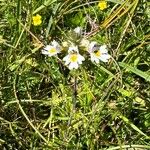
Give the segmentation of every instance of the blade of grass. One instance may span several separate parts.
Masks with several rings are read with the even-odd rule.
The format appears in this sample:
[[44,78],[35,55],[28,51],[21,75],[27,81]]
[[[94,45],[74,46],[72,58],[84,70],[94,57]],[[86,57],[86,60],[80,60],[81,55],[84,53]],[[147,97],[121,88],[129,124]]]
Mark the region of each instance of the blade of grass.
[[[109,26],[124,15],[125,13],[129,11],[133,4],[133,2],[131,5],[127,6],[127,5],[129,1],[130,0],[126,0],[123,4],[114,11],[112,15],[111,13],[110,17],[109,15],[108,18],[106,18],[100,27],[103,28],[108,28],[108,26]],[[126,9],[124,8],[127,7]]]
[[147,138],[148,139],[150,139],[150,137],[148,136],[143,132],[135,125],[130,121],[129,120],[129,119],[124,116],[120,114],[117,116],[122,119],[125,123],[129,125],[136,131]]
[[[17,19],[21,21],[21,0],[18,0],[17,5]],[[17,25],[18,32],[20,33],[21,31],[21,27],[19,23]],[[17,31],[17,30],[16,29],[16,31]]]
[[49,32],[51,27],[53,23],[53,18],[54,17],[50,16],[48,25],[46,31],[46,38],[49,36]]
[[140,70],[125,63],[121,62],[119,62],[119,65],[125,69],[126,69],[139,76],[143,78],[147,81],[150,81],[150,74],[144,72]]
[[52,4],[58,0],[47,0],[44,4],[37,8],[33,13],[34,14],[38,13],[40,11],[46,7]]
[[131,11],[132,13],[133,11],[136,7],[138,2],[138,0],[134,1],[130,4],[129,5],[129,0],[126,0],[123,4],[114,11],[113,10],[113,14],[110,14],[104,21],[100,26],[101,27],[95,28],[88,36],[87,34],[87,38],[94,35],[98,32],[104,28],[106,29],[107,28],[110,26],[119,19],[127,13],[130,12],[132,15]]

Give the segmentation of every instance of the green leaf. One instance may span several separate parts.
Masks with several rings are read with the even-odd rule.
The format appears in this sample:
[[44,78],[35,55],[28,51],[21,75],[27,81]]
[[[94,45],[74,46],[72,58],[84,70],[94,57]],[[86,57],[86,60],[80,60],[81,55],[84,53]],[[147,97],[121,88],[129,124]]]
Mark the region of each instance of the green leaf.
[[150,139],[150,137],[148,136],[143,132],[136,126],[131,122],[130,123],[129,119],[124,116],[120,114],[118,115],[127,125],[128,123],[131,127],[142,135],[149,139]]
[[133,92],[128,90],[122,89],[117,90],[124,96],[130,97],[131,95],[132,97]]
[[119,62],[119,65],[125,69],[127,69],[127,70],[132,72],[133,73],[134,73],[139,76],[143,78],[147,81],[150,81],[150,74],[147,73],[140,70],[125,63],[121,62]]

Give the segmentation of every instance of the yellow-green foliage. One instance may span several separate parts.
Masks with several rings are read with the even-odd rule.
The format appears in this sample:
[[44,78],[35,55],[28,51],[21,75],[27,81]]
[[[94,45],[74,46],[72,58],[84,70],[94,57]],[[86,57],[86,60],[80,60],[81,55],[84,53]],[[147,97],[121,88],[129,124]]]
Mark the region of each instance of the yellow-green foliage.
[[[150,7],[149,2],[145,0],[108,0],[104,1],[86,0],[27,0],[0,0],[0,70],[0,149],[5,150],[52,150],[99,150],[132,149],[150,149],[150,46],[150,30],[149,26],[150,12],[149,14]],[[89,46],[93,41],[97,43],[89,53]],[[69,54],[68,49],[74,46],[80,52],[73,50]],[[73,64],[74,69],[68,65],[77,61],[77,66]],[[101,58],[102,54],[105,56],[104,63]],[[51,49],[54,55],[48,54]],[[103,46],[104,53],[102,53],[101,46]],[[92,55],[96,60],[92,62]],[[72,55],[77,57],[69,59]],[[54,40],[58,43],[52,44]],[[80,28],[83,29],[80,35]],[[48,49],[47,45],[52,46]],[[69,58],[63,59],[69,55]]]

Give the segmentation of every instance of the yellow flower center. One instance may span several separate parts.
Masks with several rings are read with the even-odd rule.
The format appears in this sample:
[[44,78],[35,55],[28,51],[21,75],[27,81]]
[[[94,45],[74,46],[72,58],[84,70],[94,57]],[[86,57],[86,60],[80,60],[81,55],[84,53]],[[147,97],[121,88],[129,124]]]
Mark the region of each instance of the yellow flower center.
[[100,1],[98,5],[98,7],[101,9],[99,10],[103,10],[107,8],[107,2],[105,1]]
[[56,53],[58,51],[54,48],[51,48],[49,51],[49,53]]
[[78,57],[77,54],[72,54],[70,57],[70,61],[73,62],[77,62]]
[[40,25],[42,23],[41,16],[37,14],[37,15],[32,17],[33,21],[33,25],[36,26]]
[[99,49],[98,51],[94,53],[96,57],[100,57],[101,55],[101,53]]

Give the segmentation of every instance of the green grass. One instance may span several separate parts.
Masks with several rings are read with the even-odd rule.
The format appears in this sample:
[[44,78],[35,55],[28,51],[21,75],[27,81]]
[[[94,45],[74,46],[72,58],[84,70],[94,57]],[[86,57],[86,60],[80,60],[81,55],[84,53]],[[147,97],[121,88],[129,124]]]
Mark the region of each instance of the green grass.
[[[6,149],[11,150],[17,149],[46,150],[50,149],[93,150],[100,149],[104,150],[127,149],[133,148],[137,150],[142,149],[150,149],[150,50],[150,30],[149,25],[150,17],[149,13],[150,3],[145,0],[115,0],[107,0],[108,7],[102,11],[98,8],[98,1],[82,0],[78,0],[74,1],[70,0],[31,0],[27,1],[19,0],[0,0],[0,54],[1,58],[0,65],[1,72],[0,79],[0,149]],[[80,25],[88,34],[85,36],[90,40],[94,40],[101,44],[108,44],[109,53],[113,58],[107,63],[94,64],[87,60],[76,70],[70,71],[61,60],[63,53],[58,60],[56,57],[48,57],[42,54],[41,50],[54,39],[60,42],[70,39],[67,32],[73,29]],[[42,16],[42,23],[39,27],[32,24],[32,16],[39,14]]]

